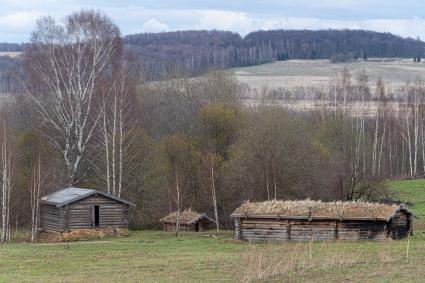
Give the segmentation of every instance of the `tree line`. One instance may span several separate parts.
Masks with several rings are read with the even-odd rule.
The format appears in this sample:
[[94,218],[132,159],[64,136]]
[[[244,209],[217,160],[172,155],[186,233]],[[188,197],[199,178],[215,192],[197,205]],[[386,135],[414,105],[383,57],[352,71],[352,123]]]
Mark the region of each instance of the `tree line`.
[[406,87],[406,99],[399,117],[386,116],[386,91],[382,82],[377,82],[377,95],[380,107],[379,115],[371,119],[362,112],[354,117],[347,114],[348,101],[353,97],[363,103],[370,94],[366,72],[352,79],[347,72],[342,72],[329,89],[329,95],[336,98],[334,111],[313,111],[309,113],[298,113],[279,105],[264,103],[252,108],[243,107],[240,100],[241,88],[231,75],[224,71],[213,71],[195,78],[174,70],[165,81],[148,82],[143,69],[133,55],[125,52],[119,28],[105,15],[92,11],[80,11],[70,15],[61,23],[47,16],[38,21],[25,54],[23,85],[15,89],[12,98],[2,103],[0,133],[1,242],[7,242],[16,230],[27,227],[35,235],[38,224],[38,198],[70,185],[98,189],[134,202],[137,206],[131,213],[131,225],[136,228],[156,228],[161,217],[173,211],[189,208],[213,215],[221,227],[230,227],[229,214],[245,200],[259,201],[272,199],[373,200],[386,200],[388,195],[381,181],[387,178],[420,177],[425,169],[423,90],[419,84]]
[[[329,59],[333,62],[350,61],[360,59],[364,60],[370,57],[386,57],[419,58],[423,55],[425,43],[419,39],[404,38],[387,33],[359,30],[277,30],[252,32],[243,37],[236,33],[225,31],[188,30],[184,31],[135,34],[127,35],[123,37],[125,51],[134,55],[143,69],[144,77],[148,80],[158,80],[168,78],[172,74],[178,74],[184,72],[191,76],[205,73],[214,69],[225,69],[229,68],[256,65],[270,62],[293,59]],[[0,51],[24,51],[29,45],[28,43],[18,44],[0,43]],[[8,59],[0,57],[0,62]]]
[[258,31],[250,33],[244,37],[232,32],[218,31],[183,31],[149,34],[151,33],[128,35],[123,38],[127,48],[140,56],[148,79],[156,80],[164,78],[164,74],[168,74],[177,67],[184,70],[192,75],[198,75],[212,69],[223,69],[235,67],[255,65],[276,61],[295,59],[329,59],[333,62],[346,61],[360,59],[364,60],[370,57],[395,57],[416,58],[422,56],[425,46],[423,41],[407,38],[402,38],[391,34],[360,30],[273,30],[271,31]]

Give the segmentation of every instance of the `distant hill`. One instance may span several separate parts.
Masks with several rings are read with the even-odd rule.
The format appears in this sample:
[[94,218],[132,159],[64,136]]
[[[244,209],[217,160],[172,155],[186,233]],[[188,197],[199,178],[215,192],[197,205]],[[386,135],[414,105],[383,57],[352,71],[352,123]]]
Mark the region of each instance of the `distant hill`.
[[[359,58],[378,57],[388,57],[413,58],[424,54],[425,42],[409,38],[404,38],[387,33],[359,30],[286,30],[258,31],[250,33],[244,37],[232,32],[224,31],[189,30],[172,32],[135,34],[124,36],[123,40],[127,51],[136,55],[144,67],[146,76],[150,80],[162,79],[165,74],[173,73],[178,76],[176,69],[183,70],[190,75],[197,75],[213,68],[229,68],[256,65],[280,60],[297,59],[314,59],[351,60]],[[0,51],[23,51],[27,44],[0,43]]]
[[20,52],[24,51],[24,50],[28,44],[26,43],[14,43],[0,42],[0,52]]
[[177,65],[183,68],[191,74],[199,74],[210,68],[226,68],[255,65],[279,60],[298,59],[352,59],[374,57],[390,57],[411,58],[423,55],[425,48],[425,42],[409,38],[404,38],[387,33],[359,30],[276,30],[272,31],[255,31],[242,38],[239,34],[223,31],[184,31],[157,33],[149,33],[128,35],[123,38],[127,49],[139,55],[145,67],[147,75],[151,79],[160,78],[162,74],[172,69]]

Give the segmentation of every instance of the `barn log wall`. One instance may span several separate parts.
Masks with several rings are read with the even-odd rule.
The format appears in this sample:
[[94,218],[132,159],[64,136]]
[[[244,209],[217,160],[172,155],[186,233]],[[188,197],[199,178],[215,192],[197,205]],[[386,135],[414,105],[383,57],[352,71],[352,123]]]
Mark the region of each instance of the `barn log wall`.
[[384,221],[342,221],[338,223],[338,239],[347,241],[368,240],[385,240],[388,238],[387,227],[387,223]]
[[[179,226],[179,231],[195,231],[196,229],[196,228],[195,224],[186,224],[180,223]],[[176,231],[176,223],[165,222],[163,223],[164,227],[164,231],[172,232]]]
[[412,220],[411,216],[404,213],[399,212],[394,215],[394,216],[391,220],[388,226],[388,230],[391,238],[395,239],[399,239],[404,237],[408,235],[408,234],[412,232],[411,230]]
[[370,220],[328,220],[289,219],[267,218],[234,218],[235,229],[234,238],[251,242],[269,242],[292,241],[324,241],[341,240],[346,241],[369,240],[385,240],[389,238],[397,239],[407,235],[410,229],[410,216],[405,213],[399,212],[391,222]]
[[[180,231],[203,231],[211,229],[214,224],[215,223],[211,221],[207,218],[202,218],[195,221],[194,219],[190,224],[188,223],[181,223],[179,224],[180,228],[179,227]],[[177,222],[174,221],[170,222],[163,222],[163,230],[168,232],[177,230],[176,229],[176,223]]]
[[203,218],[198,221],[198,230],[201,231],[207,230],[211,229],[213,224],[210,220]]
[[93,206],[99,206],[99,228],[105,228],[128,227],[128,209],[127,205],[115,200],[99,195],[93,195],[66,206],[67,224],[67,230],[86,229],[93,228]]
[[40,223],[42,228],[46,231],[56,232],[60,232],[64,231],[64,227],[62,224],[63,221],[62,216],[60,209],[53,205],[45,204],[40,204]]

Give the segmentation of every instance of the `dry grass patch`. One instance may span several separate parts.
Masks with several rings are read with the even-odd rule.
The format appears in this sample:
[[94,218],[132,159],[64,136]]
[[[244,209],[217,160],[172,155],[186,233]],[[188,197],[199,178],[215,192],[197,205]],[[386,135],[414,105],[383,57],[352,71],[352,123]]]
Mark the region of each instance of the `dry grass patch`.
[[254,282],[268,280],[279,280],[292,281],[305,280],[310,277],[312,273],[325,272],[347,268],[353,268],[357,265],[377,264],[381,265],[402,260],[402,255],[396,254],[389,249],[385,248],[375,252],[371,252],[366,250],[362,247],[339,242],[329,242],[315,243],[311,242],[309,243],[299,243],[265,247],[254,247],[246,251],[241,259],[240,264],[237,268],[238,278],[240,282]]
[[127,229],[119,228],[108,228],[104,229],[85,229],[75,230],[70,232],[64,233],[41,233],[38,237],[38,242],[45,243],[68,242],[72,241],[89,240],[97,240],[102,239],[106,237],[115,237],[128,236],[129,234]]

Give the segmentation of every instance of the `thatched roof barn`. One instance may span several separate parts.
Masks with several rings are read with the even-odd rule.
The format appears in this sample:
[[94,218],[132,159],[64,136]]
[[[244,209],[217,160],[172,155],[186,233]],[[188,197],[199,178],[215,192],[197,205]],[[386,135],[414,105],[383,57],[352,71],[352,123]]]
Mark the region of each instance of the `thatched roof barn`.
[[177,211],[170,214],[159,220],[162,222],[164,227],[164,231],[175,231],[177,226],[177,219],[179,223],[179,230],[186,231],[200,231],[207,230],[213,227],[216,222],[205,213],[199,213],[190,209],[182,210],[178,216]]
[[128,228],[128,212],[130,207],[135,205],[132,203],[104,192],[88,189],[70,187],[43,197],[40,200],[40,226],[44,231],[53,232],[66,232],[81,229],[117,228],[119,227],[124,228]]
[[413,213],[403,205],[394,205],[360,202],[325,202],[309,200],[299,201],[282,201],[274,200],[262,202],[245,202],[230,215],[235,225],[235,239],[251,241],[299,241],[322,240],[373,240],[398,239],[407,235],[412,231],[412,223]]

